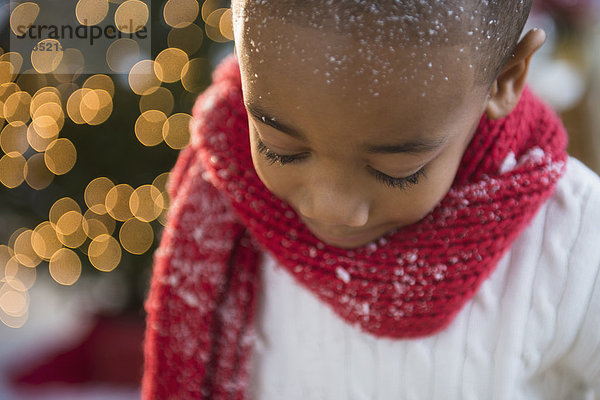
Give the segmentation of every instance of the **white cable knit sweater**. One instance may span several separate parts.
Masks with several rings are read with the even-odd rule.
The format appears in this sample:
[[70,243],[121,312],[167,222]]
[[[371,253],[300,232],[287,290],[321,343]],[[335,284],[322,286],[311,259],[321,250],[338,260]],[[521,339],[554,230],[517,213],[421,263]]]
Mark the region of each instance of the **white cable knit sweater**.
[[254,349],[251,375],[253,400],[427,400],[434,399],[563,400],[594,399],[600,392],[600,178],[576,159],[569,158],[566,175],[560,180],[555,193],[523,232],[473,299],[464,307],[450,326],[439,334],[415,340],[378,339],[343,321],[308,291],[302,287],[266,253],[261,266],[262,284],[255,324],[258,342]]

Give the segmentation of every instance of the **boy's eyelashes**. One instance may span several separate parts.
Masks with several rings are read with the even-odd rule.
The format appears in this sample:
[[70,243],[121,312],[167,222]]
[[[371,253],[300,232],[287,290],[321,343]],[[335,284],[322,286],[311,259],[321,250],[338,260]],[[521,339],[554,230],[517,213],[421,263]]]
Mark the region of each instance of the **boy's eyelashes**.
[[264,156],[264,158],[268,161],[270,166],[276,162],[282,165],[293,163],[298,161],[305,157],[301,154],[295,155],[280,155],[276,153],[266,146],[262,140],[257,137],[257,151]]
[[419,184],[421,177],[426,178],[425,166],[424,166],[412,175],[405,177],[401,178],[397,178],[391,177],[377,170],[373,169],[376,179],[381,182],[389,186],[394,188],[405,189],[409,186]]
[[[370,167],[369,168],[376,179],[380,182],[390,187],[404,189],[411,185],[419,183],[422,177],[426,178],[425,165],[420,169],[409,176],[399,178],[390,176]],[[287,155],[281,155],[276,153],[267,147],[261,139],[257,136],[257,143],[256,148],[259,154],[263,156],[270,165],[277,163],[283,166],[284,165],[298,162],[307,157],[307,154]]]

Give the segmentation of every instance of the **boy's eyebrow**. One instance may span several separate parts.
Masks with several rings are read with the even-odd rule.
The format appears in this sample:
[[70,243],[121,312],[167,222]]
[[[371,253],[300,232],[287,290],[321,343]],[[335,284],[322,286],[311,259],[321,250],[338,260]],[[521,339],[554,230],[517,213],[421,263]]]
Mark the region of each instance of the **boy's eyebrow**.
[[[447,142],[449,136],[445,136],[437,138],[426,138],[422,137],[397,144],[369,145],[365,146],[364,150],[368,153],[373,154],[385,154],[404,153],[415,154],[431,152],[440,148]],[[260,107],[254,104],[246,104],[247,110],[259,121],[303,142],[307,142],[306,137],[298,130],[279,122]]]
[[273,117],[268,114],[268,112],[259,106],[254,104],[247,103],[246,106],[247,110],[258,120],[265,124],[270,126],[278,130],[303,142],[307,142],[306,137],[302,133],[295,129],[279,122]]
[[448,136],[444,136],[439,138],[422,138],[422,137],[398,144],[380,145],[373,145],[367,146],[366,151],[371,154],[407,153],[412,154],[426,153],[434,151],[442,147],[448,141]]

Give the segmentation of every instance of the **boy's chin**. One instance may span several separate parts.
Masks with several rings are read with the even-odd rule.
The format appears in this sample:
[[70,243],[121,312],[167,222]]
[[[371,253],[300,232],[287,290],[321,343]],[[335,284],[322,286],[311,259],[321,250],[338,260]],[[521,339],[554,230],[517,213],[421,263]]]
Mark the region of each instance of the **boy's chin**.
[[386,232],[376,231],[371,231],[355,235],[339,236],[335,236],[314,227],[309,222],[307,225],[310,231],[319,239],[326,244],[336,247],[348,249],[356,248],[364,246],[381,238]]

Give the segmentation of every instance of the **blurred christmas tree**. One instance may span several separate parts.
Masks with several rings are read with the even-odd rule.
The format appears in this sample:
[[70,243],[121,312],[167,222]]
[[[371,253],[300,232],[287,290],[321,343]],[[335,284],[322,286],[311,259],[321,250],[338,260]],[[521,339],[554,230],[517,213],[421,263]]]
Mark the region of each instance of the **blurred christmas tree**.
[[[102,23],[112,23],[124,34],[123,38],[111,40],[105,57],[107,67],[104,73],[87,73],[89,56],[75,46],[58,48],[62,43],[50,36],[38,37],[37,50],[55,46],[56,50],[44,51],[14,49],[15,37],[41,21],[51,2],[14,1],[0,6],[1,51],[0,56],[0,258],[0,321],[11,327],[20,327],[28,320],[29,292],[37,279],[51,280],[67,292],[85,280],[97,280],[109,274],[114,285],[104,295],[104,300],[122,311],[140,312],[151,270],[152,255],[159,241],[169,204],[166,188],[168,176],[180,149],[187,145],[189,114],[195,97],[209,84],[212,69],[233,47],[229,1],[170,0],[166,1],[118,0],[80,0],[66,3],[78,26],[90,27]],[[148,27],[150,44],[147,52],[128,36],[120,21],[135,21],[138,27]]]
[[527,25],[543,28],[547,35],[546,43],[533,59],[528,80],[535,90],[560,113],[569,132],[569,153],[583,162],[600,174],[600,118],[597,111],[600,100],[600,74],[598,50],[600,46],[600,0],[534,0],[532,12]]
[[597,0],[535,0],[533,4],[533,11],[547,13],[558,22],[562,29],[577,29],[580,25],[595,24],[600,5]]

